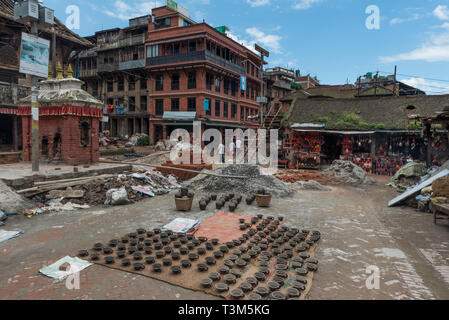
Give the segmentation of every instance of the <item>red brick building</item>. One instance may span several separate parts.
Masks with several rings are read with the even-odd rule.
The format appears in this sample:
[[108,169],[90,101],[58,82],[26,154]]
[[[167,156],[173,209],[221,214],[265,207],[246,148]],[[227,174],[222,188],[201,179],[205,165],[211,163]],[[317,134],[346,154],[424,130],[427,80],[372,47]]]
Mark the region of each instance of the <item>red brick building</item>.
[[[258,55],[230,38],[225,34],[205,23],[196,23],[184,14],[165,6],[152,10],[152,19],[149,24],[146,46],[146,68],[151,80],[149,105],[150,121],[150,141],[154,143],[169,136],[172,130],[181,127],[191,131],[193,120],[201,121],[202,129],[215,128],[222,130],[229,128],[258,128],[259,105],[255,100],[260,94],[260,72],[261,60]],[[241,90],[241,80],[246,83],[246,90]]]

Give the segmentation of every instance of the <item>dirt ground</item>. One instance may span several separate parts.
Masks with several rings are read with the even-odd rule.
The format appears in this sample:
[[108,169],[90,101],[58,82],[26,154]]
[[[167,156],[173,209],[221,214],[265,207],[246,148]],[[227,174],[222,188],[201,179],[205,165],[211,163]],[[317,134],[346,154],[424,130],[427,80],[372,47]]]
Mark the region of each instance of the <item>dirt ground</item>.
[[[377,185],[358,188],[338,186],[332,188],[332,192],[300,191],[293,197],[282,199],[273,199],[272,208],[262,209],[244,204],[239,207],[239,212],[248,214],[257,213],[285,216],[287,225],[321,231],[322,236],[315,254],[320,261],[308,299],[449,299],[449,224],[446,220],[434,225],[432,216],[406,207],[387,208],[386,202],[396,195],[394,190],[385,186],[387,179],[377,178]],[[89,248],[96,242],[103,242],[142,226],[147,229],[161,226],[180,216],[204,219],[216,212],[210,204],[207,211],[199,211],[196,200],[193,212],[181,213],[175,212],[172,194],[149,199],[126,207],[94,208],[89,210],[43,215],[27,219],[21,216],[11,217],[6,224],[6,230],[22,229],[26,233],[19,237],[0,244],[0,299],[218,299],[205,294],[188,290],[145,277],[94,265],[81,272],[80,290],[67,290],[64,281],[58,283],[38,273],[39,269],[54,262],[63,256],[76,254],[79,249]],[[368,289],[366,285],[366,268],[374,265],[380,270],[380,288]]]

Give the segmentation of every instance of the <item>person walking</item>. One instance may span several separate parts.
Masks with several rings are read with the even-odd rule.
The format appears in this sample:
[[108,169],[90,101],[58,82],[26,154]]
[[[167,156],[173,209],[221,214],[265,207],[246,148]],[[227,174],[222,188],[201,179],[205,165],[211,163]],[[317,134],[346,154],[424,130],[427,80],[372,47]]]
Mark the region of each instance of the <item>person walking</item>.
[[225,157],[225,147],[221,141],[218,147],[218,152],[221,164],[222,163],[224,163]]
[[230,143],[229,148],[229,152],[232,159],[232,162],[234,162],[234,153],[236,145],[235,144],[234,140]]
[[242,145],[242,141],[238,138],[237,138],[235,143],[236,149],[236,154],[237,164],[238,162],[239,164],[242,157],[242,153],[241,155],[242,149],[241,150]]

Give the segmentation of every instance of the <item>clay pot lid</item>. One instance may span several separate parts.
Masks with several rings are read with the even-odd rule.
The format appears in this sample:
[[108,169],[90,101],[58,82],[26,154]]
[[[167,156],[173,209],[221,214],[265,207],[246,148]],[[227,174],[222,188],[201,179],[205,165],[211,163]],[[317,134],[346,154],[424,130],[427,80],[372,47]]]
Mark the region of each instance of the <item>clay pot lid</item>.
[[250,300],[261,300],[263,299],[261,295],[256,293],[251,293],[247,295],[249,301]]
[[130,266],[131,264],[131,260],[129,258],[125,258],[121,260],[121,265],[124,266]]
[[89,254],[90,253],[86,250],[79,250],[78,255],[80,257],[87,257]]
[[225,292],[229,290],[229,286],[226,284],[222,283],[218,283],[215,285],[215,289],[219,292]]
[[260,286],[255,289],[255,293],[256,293],[263,297],[269,294],[270,291],[269,290],[267,287]]
[[271,293],[270,298],[273,300],[285,300],[286,298],[286,296],[282,293],[278,291],[275,291]]
[[162,243],[155,243],[154,245],[154,249],[159,250],[161,250],[163,247]]
[[203,243],[204,242],[208,241],[207,240],[207,238],[202,236],[201,236],[197,238],[199,239],[198,240]]
[[244,293],[243,290],[239,289],[234,289],[230,291],[230,295],[235,299],[239,299],[243,297],[244,297]]
[[134,270],[139,271],[143,270],[145,269],[145,265],[141,263],[134,263],[133,266]]
[[155,258],[151,256],[147,256],[149,257],[145,257],[145,262],[148,264],[153,264],[155,262]]
[[166,238],[169,236],[167,232],[162,232],[161,231],[160,236],[161,239]]
[[271,291],[275,291],[279,289],[281,286],[278,282],[272,281],[271,281],[267,283],[268,286]]
[[232,284],[236,282],[236,278],[238,278],[233,274],[227,274],[223,276],[224,281],[228,284]]
[[177,265],[175,266],[171,266],[171,273],[174,274],[179,274],[183,271],[181,271],[181,267]]
[[201,279],[200,282],[201,286],[204,288],[210,288],[212,284],[213,281],[212,280],[208,278],[203,278],[205,279]]
[[189,234],[187,235],[186,236],[189,241],[194,239],[194,235]]

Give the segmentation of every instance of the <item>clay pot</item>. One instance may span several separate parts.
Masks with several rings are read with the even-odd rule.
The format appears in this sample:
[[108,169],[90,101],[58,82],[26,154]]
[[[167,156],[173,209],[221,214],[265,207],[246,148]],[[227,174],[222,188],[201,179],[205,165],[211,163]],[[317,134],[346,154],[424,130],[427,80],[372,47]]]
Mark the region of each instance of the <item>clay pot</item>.
[[233,299],[240,299],[244,297],[244,292],[240,289],[235,289],[231,290],[230,294]]
[[202,280],[201,278],[200,283],[203,288],[210,288],[212,284],[213,281],[211,279],[207,278],[203,279]]
[[227,284],[221,283],[219,283],[215,285],[215,289],[219,292],[225,292],[229,290],[229,288]]
[[268,288],[264,287],[258,287],[255,289],[255,293],[256,293],[262,297],[264,297],[268,295],[270,291],[269,290]]
[[206,272],[208,270],[208,266],[206,264],[202,263],[201,263],[197,265],[197,268],[199,272]]
[[155,262],[155,258],[151,256],[145,258],[145,262],[148,264],[153,264]]
[[131,265],[131,260],[127,258],[121,260],[121,265],[126,267]]
[[100,243],[96,243],[95,245],[94,243],[93,250],[100,251],[103,249],[103,245]]
[[139,271],[141,271],[145,269],[145,265],[141,263],[134,263],[133,266],[134,270]]
[[100,255],[96,253],[92,253],[90,257],[91,261],[95,261],[99,260]]
[[166,266],[171,266],[172,264],[172,259],[170,258],[163,258],[162,261],[163,265]]
[[175,274],[179,274],[183,271],[181,271],[181,267],[179,266],[171,266],[170,271],[171,269],[171,273],[177,275]]
[[191,262],[188,260],[182,260],[181,262],[181,266],[184,268],[188,268],[191,267]]
[[115,259],[113,257],[109,256],[107,256],[106,258],[105,256],[105,260],[104,258],[106,264],[113,264],[115,263]]
[[133,259],[136,260],[142,260],[142,254],[140,253],[134,253],[133,255]]
[[78,256],[81,257],[87,257],[89,254],[90,253],[86,250],[81,250],[78,252]]
[[152,270],[155,272],[161,272],[162,270],[162,265],[159,263],[154,263],[152,266]]
[[214,281],[219,281],[221,278],[220,274],[217,272],[210,272],[208,275],[211,280]]

